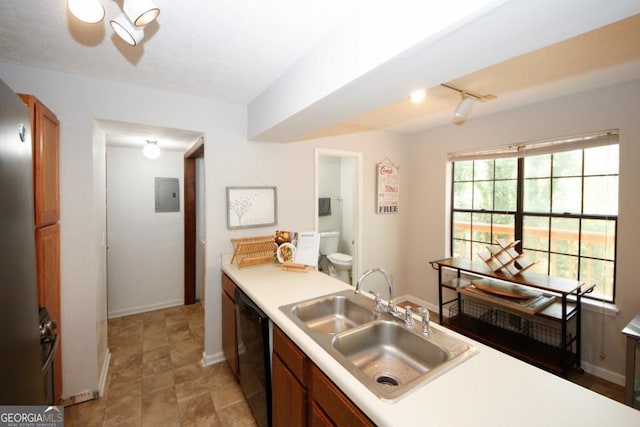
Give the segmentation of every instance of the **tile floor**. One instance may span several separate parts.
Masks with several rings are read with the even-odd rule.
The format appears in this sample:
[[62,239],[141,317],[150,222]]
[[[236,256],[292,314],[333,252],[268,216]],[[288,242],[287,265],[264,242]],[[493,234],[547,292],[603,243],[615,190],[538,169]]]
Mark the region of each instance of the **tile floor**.
[[110,320],[108,324],[108,336],[111,359],[105,394],[102,398],[66,407],[65,412],[65,425],[70,426],[256,426],[255,421],[234,378],[225,362],[204,368],[200,366],[203,349],[204,319],[202,305],[196,305],[172,308]]
[[[221,426],[257,426],[240,389],[225,362],[204,368],[199,365],[203,350],[203,310],[200,304],[178,307],[110,320],[108,324],[110,350],[112,354],[105,395],[100,399],[65,407],[66,426]],[[574,371],[569,373],[567,379],[622,403],[625,391],[622,387],[588,374],[580,374]]]

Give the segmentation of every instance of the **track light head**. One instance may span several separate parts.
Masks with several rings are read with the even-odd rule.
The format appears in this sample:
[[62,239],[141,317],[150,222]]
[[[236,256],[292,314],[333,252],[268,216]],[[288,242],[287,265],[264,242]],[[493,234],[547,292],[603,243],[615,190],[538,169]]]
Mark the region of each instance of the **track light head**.
[[99,0],[67,0],[67,6],[72,15],[81,21],[86,23],[93,24],[101,22],[105,15],[105,8]]
[[110,21],[110,24],[116,34],[126,43],[131,46],[135,46],[143,39],[144,35],[143,29],[135,27],[128,19],[126,15],[123,13],[116,18]]
[[464,93],[462,93],[462,98],[454,112],[454,122],[457,124],[462,124],[466,119],[474,103],[474,98],[468,96]]

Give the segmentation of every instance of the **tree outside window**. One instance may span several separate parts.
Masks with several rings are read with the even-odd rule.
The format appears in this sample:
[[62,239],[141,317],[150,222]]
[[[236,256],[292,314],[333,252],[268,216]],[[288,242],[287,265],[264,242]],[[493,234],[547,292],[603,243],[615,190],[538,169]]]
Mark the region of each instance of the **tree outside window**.
[[576,145],[574,138],[570,144],[544,144],[544,150],[519,150],[508,156],[498,151],[493,159],[484,152],[481,158],[474,158],[473,153],[457,155],[452,163],[451,244],[452,256],[479,260],[477,253],[486,245],[494,243],[497,238],[521,242],[518,248],[534,265],[529,271],[580,280],[588,284],[596,284],[594,292],[588,297],[613,302],[615,295],[615,266],[618,201],[618,169],[619,149],[616,132],[615,144],[609,139],[589,139]]

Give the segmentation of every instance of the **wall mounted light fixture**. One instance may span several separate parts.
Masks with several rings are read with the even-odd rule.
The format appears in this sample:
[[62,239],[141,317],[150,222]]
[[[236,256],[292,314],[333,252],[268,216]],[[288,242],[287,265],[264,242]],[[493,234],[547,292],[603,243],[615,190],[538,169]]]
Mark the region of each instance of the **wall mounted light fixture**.
[[[115,33],[128,44],[135,47],[144,37],[143,27],[153,21],[158,17],[160,10],[152,0],[124,0],[123,9],[123,13],[109,22]],[[93,24],[101,22],[104,19],[105,11],[103,4],[98,0],[67,0],[67,6],[70,12],[78,19],[86,23]]]
[[460,93],[461,99],[454,111],[454,124],[462,126],[467,118],[475,101],[483,102],[493,100],[497,98],[496,96],[491,94],[485,95],[477,95],[461,89],[452,86],[447,84],[440,84],[442,86]]
[[144,146],[143,151],[144,156],[150,159],[156,159],[161,155],[161,151],[158,145],[156,140],[146,140],[146,142]]

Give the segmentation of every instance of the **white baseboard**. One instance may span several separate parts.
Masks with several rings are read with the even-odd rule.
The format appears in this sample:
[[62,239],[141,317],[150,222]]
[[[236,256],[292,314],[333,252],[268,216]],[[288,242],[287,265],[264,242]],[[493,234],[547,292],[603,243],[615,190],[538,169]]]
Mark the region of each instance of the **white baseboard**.
[[136,314],[152,311],[160,309],[173,307],[180,306],[184,304],[183,298],[178,300],[169,301],[153,304],[147,305],[118,310],[108,312],[108,319],[112,319],[126,316]]
[[585,372],[618,385],[623,386],[625,385],[625,376],[621,374],[611,371],[605,369],[582,360],[581,365]]
[[210,366],[226,360],[226,359],[223,353],[221,352],[216,353],[211,355],[206,354],[206,352],[203,352],[201,362],[200,360],[200,365],[203,367]]
[[99,397],[103,397],[106,385],[109,365],[110,365],[111,353],[107,347],[106,353],[101,371],[101,375],[100,376],[98,386],[98,391]]
[[[437,305],[426,302],[426,301],[412,295],[402,295],[402,296],[395,297],[396,304],[398,302],[407,301],[417,305],[421,307],[424,307],[433,312],[439,313],[439,308]],[[403,307],[398,307],[401,308]]]

